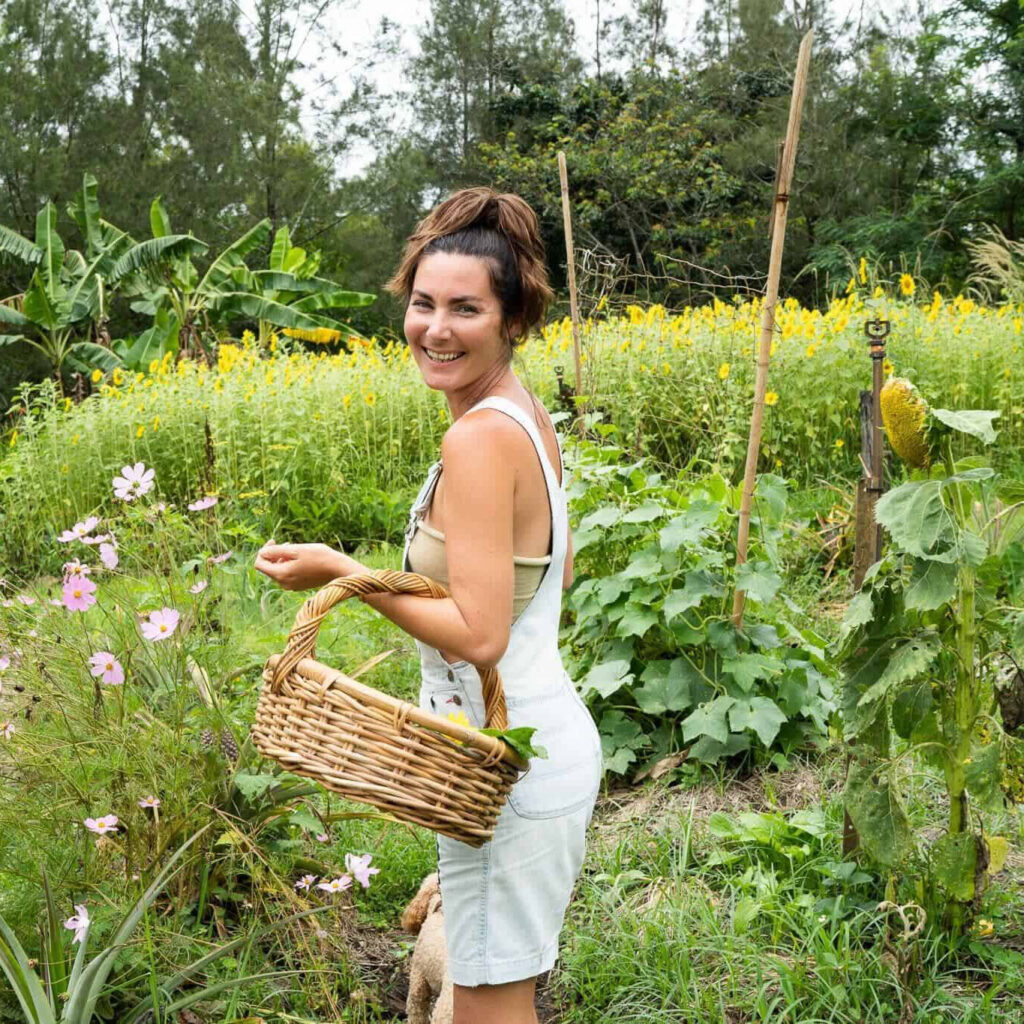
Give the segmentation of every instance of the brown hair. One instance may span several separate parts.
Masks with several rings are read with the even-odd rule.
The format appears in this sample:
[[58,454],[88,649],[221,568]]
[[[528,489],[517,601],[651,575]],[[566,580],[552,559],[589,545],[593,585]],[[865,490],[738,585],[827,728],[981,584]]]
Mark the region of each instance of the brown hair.
[[481,257],[487,262],[492,289],[500,300],[504,327],[509,330],[510,351],[524,342],[530,331],[541,325],[553,296],[544,262],[544,249],[536,214],[526,201],[512,193],[498,193],[484,185],[456,191],[421,220],[408,240],[399,266],[384,288],[407,304],[411,294],[417,266],[422,257],[438,252]]

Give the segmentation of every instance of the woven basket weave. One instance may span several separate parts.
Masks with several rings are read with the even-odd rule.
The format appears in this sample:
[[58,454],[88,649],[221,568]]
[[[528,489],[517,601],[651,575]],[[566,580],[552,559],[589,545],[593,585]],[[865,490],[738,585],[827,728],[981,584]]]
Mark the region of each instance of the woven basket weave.
[[[375,593],[404,593],[436,598],[449,597],[445,587],[419,574],[377,570],[333,580],[307,600],[299,611],[283,654],[271,656],[264,669],[262,688],[252,732],[256,749],[294,774],[305,776],[348,798],[371,805],[403,821],[413,823],[477,847],[490,839],[509,790],[527,765],[507,744],[365,685],[314,659],[319,626],[332,606],[351,596]],[[479,669],[485,706],[485,727],[503,729],[508,725],[502,682],[496,668]]]

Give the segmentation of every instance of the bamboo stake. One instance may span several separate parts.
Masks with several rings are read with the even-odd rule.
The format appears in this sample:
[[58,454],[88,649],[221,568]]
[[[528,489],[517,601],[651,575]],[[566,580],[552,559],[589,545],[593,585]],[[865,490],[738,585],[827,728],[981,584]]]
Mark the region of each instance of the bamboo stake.
[[[798,141],[813,35],[812,29],[802,39],[798,55],[787,128],[773,202],[770,260],[759,347],[753,411],[746,459],[737,544],[737,568],[746,562],[751,514],[764,412],[764,403],[774,327],[774,315],[778,292],[788,210],[789,195]],[[734,594],[733,622],[737,629],[742,626],[746,592],[737,588]]]
[[[559,151],[557,156],[559,169],[564,229],[566,248],[575,367],[576,396],[583,396],[580,345],[580,330],[575,270],[574,250],[568,189],[566,161],[564,151]],[[585,425],[582,406],[577,405],[577,411],[580,435],[585,434]]]

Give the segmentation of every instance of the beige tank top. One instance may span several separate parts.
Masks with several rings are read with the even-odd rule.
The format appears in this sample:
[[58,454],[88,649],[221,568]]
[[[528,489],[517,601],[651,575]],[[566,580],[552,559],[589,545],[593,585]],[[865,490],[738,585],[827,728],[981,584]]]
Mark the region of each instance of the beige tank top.
[[[407,557],[411,571],[428,577],[448,587],[449,582],[444,534],[427,524],[421,518],[417,521],[415,533],[410,541]],[[551,555],[541,557],[513,556],[514,567],[513,622],[517,619],[534,595],[541,581],[546,567],[551,562]]]

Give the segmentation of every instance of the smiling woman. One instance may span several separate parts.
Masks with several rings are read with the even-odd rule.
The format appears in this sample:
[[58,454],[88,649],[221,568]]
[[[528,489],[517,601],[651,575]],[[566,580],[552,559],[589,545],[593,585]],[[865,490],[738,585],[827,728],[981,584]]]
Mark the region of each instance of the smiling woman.
[[[454,1023],[533,1024],[535,976],[554,966],[564,915],[584,857],[585,839],[600,781],[602,759],[598,732],[561,662],[558,639],[562,592],[572,581],[572,552],[560,447],[550,417],[512,371],[513,352],[542,321],[551,296],[537,218],[523,198],[481,187],[462,190],[446,199],[419,224],[388,287],[406,302],[404,329],[410,351],[427,387],[444,392],[454,420],[411,511],[402,568],[442,581],[451,596],[440,600],[407,594],[367,594],[363,599],[414,637],[421,657],[420,708],[441,714],[462,713],[474,727],[484,726],[486,716],[479,669],[499,668],[511,727],[533,726],[548,754],[514,784],[490,841],[478,848],[438,835],[438,860],[449,974],[454,984]],[[313,586],[368,569],[353,558],[322,545],[267,545],[257,558],[257,568],[289,587]]]

